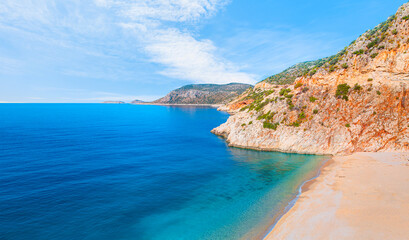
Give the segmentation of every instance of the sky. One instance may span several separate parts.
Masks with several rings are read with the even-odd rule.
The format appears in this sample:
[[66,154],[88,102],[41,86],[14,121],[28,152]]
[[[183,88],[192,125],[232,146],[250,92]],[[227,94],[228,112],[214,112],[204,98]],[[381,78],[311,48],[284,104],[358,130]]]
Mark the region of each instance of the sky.
[[131,101],[137,99],[149,101],[162,97],[172,90],[187,84],[211,83],[222,84],[233,82],[254,84],[299,62],[317,59],[335,54],[367,30],[374,27],[396,12],[399,6],[406,2],[398,0],[308,0],[279,1],[272,0],[86,0],[0,0],[0,102],[78,103],[97,102],[112,100]]

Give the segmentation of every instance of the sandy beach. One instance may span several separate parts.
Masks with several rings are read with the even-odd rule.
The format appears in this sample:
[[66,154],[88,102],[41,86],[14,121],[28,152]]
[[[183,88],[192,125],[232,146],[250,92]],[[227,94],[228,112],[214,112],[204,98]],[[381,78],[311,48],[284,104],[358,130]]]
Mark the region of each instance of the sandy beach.
[[349,156],[340,156],[334,157],[323,167],[321,175],[316,179],[303,187],[303,192],[296,203],[278,222],[272,231],[266,236],[266,240],[281,239],[326,239],[409,239],[409,153],[356,153]]

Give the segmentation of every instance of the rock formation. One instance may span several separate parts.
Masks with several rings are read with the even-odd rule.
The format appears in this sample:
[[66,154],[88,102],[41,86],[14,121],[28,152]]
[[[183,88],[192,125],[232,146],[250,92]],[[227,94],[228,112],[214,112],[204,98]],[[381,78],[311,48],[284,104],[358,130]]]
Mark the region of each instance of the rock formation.
[[227,103],[241,94],[246,90],[252,86],[247,84],[233,83],[224,85],[208,84],[199,84],[187,85],[178,89],[172,91],[164,97],[153,102],[159,104],[223,104]]
[[295,66],[280,74],[268,78],[220,109],[233,113],[227,122],[211,131],[216,134],[225,137],[231,146],[263,150],[317,154],[348,154],[360,151],[409,151],[409,3],[406,3],[389,19],[361,36],[349,46],[334,56]]

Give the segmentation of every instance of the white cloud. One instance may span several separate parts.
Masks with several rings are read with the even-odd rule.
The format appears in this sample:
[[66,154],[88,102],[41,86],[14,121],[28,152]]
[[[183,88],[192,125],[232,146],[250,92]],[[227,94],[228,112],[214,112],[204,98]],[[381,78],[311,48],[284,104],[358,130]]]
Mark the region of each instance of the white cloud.
[[254,76],[240,71],[240,69],[232,63],[217,55],[218,49],[209,39],[200,40],[196,39],[190,31],[186,30],[189,27],[181,28],[182,24],[193,24],[203,18],[209,17],[215,13],[229,1],[222,0],[145,0],[131,1],[97,0],[96,3],[100,6],[112,9],[116,9],[116,11],[122,19],[120,26],[136,35],[143,48],[151,61],[163,65],[165,69],[159,73],[166,76],[191,81],[198,83],[226,83],[233,82],[254,83]]
[[216,54],[217,49],[210,40],[197,40],[188,33],[181,32],[177,29],[168,29],[166,30],[157,30],[150,37],[151,41],[145,48],[148,54],[152,57],[152,61],[162,64],[167,67],[160,73],[171,77],[189,80],[193,80],[200,83],[224,83],[235,82],[250,83],[254,81],[251,75],[239,71],[233,64],[222,58],[218,58]]
[[254,76],[240,71],[238,67],[220,55],[220,50],[209,39],[197,39],[188,28],[195,28],[200,21],[215,14],[231,0],[96,0],[92,1],[70,0],[65,1],[47,0],[2,0],[0,4],[0,24],[37,34],[42,38],[63,46],[88,48],[92,46],[96,52],[95,46],[102,46],[102,53],[111,47],[107,42],[101,43],[98,39],[113,40],[116,35],[122,33],[119,37],[132,38],[134,42],[129,45],[129,39],[124,40],[118,39],[112,44],[122,44],[121,47],[128,46],[128,53],[124,52],[125,55],[145,53],[149,61],[163,65],[163,70],[157,73],[173,78],[182,79],[192,82],[203,83],[254,82]]

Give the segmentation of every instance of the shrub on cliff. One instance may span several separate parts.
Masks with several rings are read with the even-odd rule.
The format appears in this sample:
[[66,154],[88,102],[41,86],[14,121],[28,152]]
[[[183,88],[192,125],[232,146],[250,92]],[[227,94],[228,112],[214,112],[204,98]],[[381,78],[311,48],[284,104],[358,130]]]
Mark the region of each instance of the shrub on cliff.
[[375,46],[380,42],[380,40],[377,36],[375,39],[376,40],[374,40],[367,45],[367,48],[370,49]]
[[277,123],[264,122],[263,125],[264,129],[265,128],[276,130],[279,125],[278,121]]
[[358,55],[362,55],[365,51],[362,49],[359,50],[354,52],[353,53],[353,54]]
[[349,91],[351,87],[347,84],[346,83],[344,84],[339,84],[337,87],[336,93],[336,97],[341,98],[347,101],[348,100],[348,96],[347,96]]
[[284,88],[280,90],[279,94],[280,96],[284,96],[291,92],[291,89],[285,88]]
[[312,96],[309,98],[309,101],[313,103],[318,99]]
[[306,117],[305,112],[303,111],[299,114],[298,118],[301,119],[305,119]]
[[309,73],[310,76],[312,76],[316,74],[317,70],[315,68],[313,71],[312,69]]
[[362,88],[357,82],[354,86],[353,90],[356,91],[361,91],[362,89]]
[[378,55],[378,53],[373,53],[373,55],[372,53],[370,57],[372,58],[376,58]]
[[267,121],[269,121],[273,119],[276,114],[277,113],[273,112],[269,111],[268,113],[261,115],[256,119],[259,120],[263,120],[263,119]]

